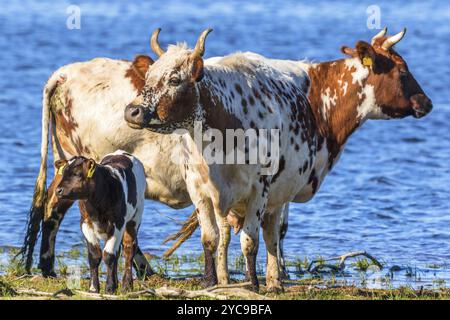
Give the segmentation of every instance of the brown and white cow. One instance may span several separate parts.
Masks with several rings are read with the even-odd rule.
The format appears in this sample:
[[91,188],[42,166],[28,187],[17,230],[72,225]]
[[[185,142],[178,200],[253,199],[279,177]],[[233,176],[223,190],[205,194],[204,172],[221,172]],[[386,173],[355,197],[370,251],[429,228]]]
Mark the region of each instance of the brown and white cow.
[[[69,160],[59,160],[54,164],[58,174],[55,178],[56,186],[55,193],[58,199],[74,201],[78,201],[81,214],[81,229],[84,235],[88,250],[88,258],[90,269],[90,291],[98,293],[100,289],[98,270],[102,257],[107,267],[106,293],[114,293],[118,287],[117,278],[117,270],[121,245],[124,253],[125,266],[122,281],[122,290],[130,290],[133,286],[132,265],[138,242],[137,235],[143,214],[146,185],[146,179],[142,163],[135,157],[123,151],[119,150],[111,154],[107,155],[98,164],[94,160],[79,156],[73,158]],[[102,251],[100,245],[100,240],[106,242]]]
[[[186,146],[184,153],[188,158],[185,164],[185,178],[190,197],[198,212],[201,228],[201,238],[205,252],[205,261],[212,261],[216,250],[220,248],[217,270],[218,283],[228,283],[226,257],[220,257],[224,243],[223,225],[228,223],[226,219],[229,210],[244,220],[241,232],[241,248],[246,260],[247,277],[257,289],[259,283],[256,274],[256,258],[259,242],[259,228],[264,219],[264,212],[280,212],[285,203],[292,201],[296,194],[307,184],[315,162],[317,139],[314,117],[304,92],[310,83],[306,73],[297,67],[298,73],[286,72],[280,68],[276,68],[263,58],[252,59],[243,54],[235,54],[223,58],[213,64],[204,64],[203,59],[205,37],[212,30],[208,29],[201,34],[195,48],[191,50],[184,45],[170,46],[149,69],[146,76],[146,83],[137,99],[127,109],[126,120],[156,132],[171,133],[178,129],[187,129],[188,133],[181,136]],[[265,163],[211,163],[205,160],[203,147],[200,153],[189,144],[195,141],[195,121],[200,122],[204,127],[217,130],[226,136],[228,130],[274,130],[279,134],[278,157],[270,159],[279,162],[279,171],[271,175],[264,175]],[[268,265],[277,266],[277,231],[264,227],[264,238],[268,252]],[[267,275],[268,290],[279,289],[281,285],[277,268],[269,267]],[[249,155],[252,144],[244,152]],[[269,214],[274,220],[280,219]],[[280,173],[290,175],[281,177]],[[263,139],[260,132],[258,139]]]
[[[360,40],[354,50],[344,46],[341,51],[351,58],[316,64],[279,60],[266,63],[281,69],[295,62],[308,72],[312,85],[308,96],[311,106],[301,115],[309,121],[292,118],[283,123],[288,129],[288,146],[281,152],[279,172],[270,180],[269,199],[264,224],[264,237],[268,246],[267,282],[269,289],[277,290],[281,288],[277,261],[273,257],[278,251],[272,247],[280,245],[280,234],[286,231],[288,221],[279,228],[283,201],[305,202],[313,197],[326,175],[336,162],[349,136],[368,119],[382,119],[401,118],[411,115],[419,119],[432,110],[432,104],[409,71],[405,62],[392,46],[401,40],[405,31],[391,37],[385,37],[386,28],[372,39],[372,45]],[[142,94],[129,109],[140,116],[137,120],[143,126],[156,131],[172,130],[178,126],[187,126],[192,118],[196,117],[212,127],[234,128],[237,123],[243,126],[252,122],[258,126],[268,125],[263,117],[254,117],[266,106],[283,96],[283,92],[277,92],[275,84],[266,96],[267,86],[247,80],[245,90],[237,78],[227,76],[241,70],[251,70],[251,64],[245,64],[245,57],[239,56],[240,63],[230,63],[230,56],[222,61],[222,67],[201,66],[197,45],[196,50],[190,51],[183,47],[172,47],[160,57],[158,67],[149,71]],[[222,175],[222,181],[215,180],[210,187],[219,197],[192,190],[191,197],[195,198],[196,192],[201,202],[211,201],[209,210],[219,211],[219,218],[227,212],[221,208],[222,193],[231,194],[230,185],[242,194],[240,180],[230,179],[234,175]],[[243,243],[254,243],[243,247],[247,260],[247,267],[251,268],[253,263],[249,254],[254,254],[253,248],[257,247],[255,234],[249,236],[248,226],[255,227],[248,219],[248,211],[243,224]],[[187,170],[193,177],[193,185],[198,177],[214,180],[216,168],[208,166],[198,170],[197,178],[192,167]],[[256,110],[242,115],[241,109],[249,98],[255,101],[247,110]],[[211,239],[205,235],[202,224],[202,238],[205,246],[215,249]],[[297,110],[295,104],[285,109],[280,109],[280,114],[291,114]],[[301,157],[294,152],[305,149],[315,156]],[[303,165],[297,166],[296,179],[292,168],[292,163],[298,164],[299,157]],[[213,229],[212,222],[200,216],[200,220],[210,224],[206,229]],[[190,105],[178,105],[178,101],[190,102]],[[197,82],[199,75],[204,75],[205,80]],[[242,184],[253,185],[251,180]]]
[[[350,58],[326,62],[309,64],[302,62],[296,62],[307,71],[311,81],[311,87],[308,97],[320,132],[316,163],[308,185],[293,201],[302,203],[310,200],[318,190],[326,176],[337,162],[349,137],[356,130],[367,120],[403,118],[409,116],[420,118],[428,114],[432,109],[432,103],[415,79],[404,60],[392,47],[405,36],[406,29],[390,38],[386,36],[387,28],[385,28],[372,38],[371,44],[364,41],[358,41],[355,48],[342,47],[341,51]],[[281,225],[280,235],[285,235],[288,227],[288,220],[285,216]],[[278,242],[282,246],[283,238]],[[281,254],[280,262],[284,262]],[[283,211],[286,216],[288,211]]]

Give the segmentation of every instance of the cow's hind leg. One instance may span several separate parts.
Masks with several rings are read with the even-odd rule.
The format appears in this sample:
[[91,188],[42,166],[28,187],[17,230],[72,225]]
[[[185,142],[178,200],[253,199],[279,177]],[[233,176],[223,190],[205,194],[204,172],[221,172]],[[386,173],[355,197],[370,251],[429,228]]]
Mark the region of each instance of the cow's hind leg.
[[137,247],[137,227],[135,221],[131,220],[126,225],[126,229],[122,240],[123,246],[123,252],[125,263],[124,272],[122,280],[122,291],[128,291],[133,289],[133,285],[132,268],[133,260]]
[[280,270],[278,256],[279,229],[280,217],[284,206],[277,208],[272,212],[266,212],[264,219],[263,230],[263,235],[266,246],[267,254],[266,282],[267,290],[269,292],[277,293],[281,293],[283,290],[280,274]]
[[287,269],[284,255],[283,246],[284,240],[287,233],[288,227],[289,202],[288,204],[287,202],[284,206],[283,210],[282,210],[279,222],[275,222],[279,228],[279,232],[278,234],[279,238],[278,245],[278,261],[282,279],[287,279],[289,278],[289,274]]
[[44,277],[57,277],[54,269],[55,255],[55,239],[61,223],[68,209],[73,205],[73,201],[69,200],[63,200],[59,199],[55,196],[54,191],[60,180],[60,176],[57,175],[53,180],[47,192],[47,199],[44,216],[42,223],[42,236],[40,252],[40,258],[39,267]]
[[117,272],[118,260],[120,252],[120,245],[122,241],[125,227],[124,225],[121,230],[115,229],[114,234],[106,241],[105,246],[103,252],[103,259],[107,267],[106,293],[111,294],[116,292],[118,285],[118,279]]
[[81,228],[85,238],[88,250],[88,259],[90,270],[90,283],[89,290],[90,292],[99,293],[100,288],[99,279],[98,269],[102,259],[102,252],[97,238],[92,227],[85,221],[81,221]]

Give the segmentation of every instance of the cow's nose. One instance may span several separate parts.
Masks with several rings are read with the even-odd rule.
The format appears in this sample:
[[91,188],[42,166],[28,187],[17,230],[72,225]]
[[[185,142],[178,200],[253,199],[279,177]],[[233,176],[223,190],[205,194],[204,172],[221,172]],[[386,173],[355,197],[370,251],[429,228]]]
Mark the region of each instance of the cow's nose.
[[416,94],[410,98],[414,112],[414,116],[417,118],[421,118],[427,114],[431,111],[433,107],[432,102],[425,94]]
[[59,187],[55,190],[55,193],[57,197],[61,197],[63,194],[63,190],[64,192],[63,188]]
[[145,115],[143,107],[139,105],[135,105],[131,104],[125,108],[125,112],[124,115],[125,119],[129,124],[136,125],[142,128],[145,124]]

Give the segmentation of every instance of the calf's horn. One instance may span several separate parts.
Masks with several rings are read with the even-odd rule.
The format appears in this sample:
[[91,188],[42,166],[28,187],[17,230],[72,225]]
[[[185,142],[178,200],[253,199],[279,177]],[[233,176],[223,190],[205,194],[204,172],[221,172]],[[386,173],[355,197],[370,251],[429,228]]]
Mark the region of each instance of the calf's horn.
[[196,55],[201,57],[204,55],[205,49],[204,43],[207,36],[213,29],[209,28],[202,32],[198,39],[195,47],[193,53],[193,55]]
[[387,32],[387,27],[384,28],[372,38],[371,43],[373,46],[375,42],[375,41],[380,38],[385,36]]
[[151,47],[152,49],[158,56],[159,57],[165,53],[165,52],[160,46],[158,42],[158,37],[161,30],[161,28],[157,28],[152,34],[151,39]]
[[392,46],[399,42],[404,36],[406,32],[406,28],[405,27],[402,31],[395,35],[387,38],[383,43],[381,47],[385,50],[389,50]]

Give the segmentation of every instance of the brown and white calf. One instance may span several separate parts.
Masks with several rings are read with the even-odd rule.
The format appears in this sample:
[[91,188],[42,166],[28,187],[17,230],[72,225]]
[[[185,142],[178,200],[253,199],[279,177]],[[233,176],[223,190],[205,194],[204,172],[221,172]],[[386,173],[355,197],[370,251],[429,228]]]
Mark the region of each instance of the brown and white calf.
[[[344,46],[341,50],[351,58],[315,64],[308,64],[296,61],[266,61],[281,71],[294,63],[308,71],[311,87],[308,96],[310,106],[301,109],[301,119],[290,118],[281,125],[288,128],[288,135],[280,142],[288,145],[280,153],[280,165],[278,173],[271,178],[263,231],[268,251],[267,282],[269,289],[279,290],[280,286],[277,260],[273,258],[287,228],[287,218],[282,216],[283,200],[286,208],[288,202],[305,202],[311,199],[317,191],[324,178],[337,161],[349,136],[368,119],[384,119],[401,118],[411,115],[419,119],[432,110],[432,104],[409,71],[406,63],[392,47],[404,37],[404,31],[392,37],[386,37],[384,29],[372,39],[372,45],[360,40],[354,50]],[[248,81],[244,91],[238,79],[228,76],[234,72],[251,69],[241,55],[238,59],[231,57],[222,60],[223,68],[203,67],[198,56],[182,47],[170,47],[166,54],[160,57],[161,65],[147,73],[146,85],[140,97],[128,108],[141,115],[141,125],[156,131],[186,125],[186,120],[195,115],[212,128],[235,128],[237,123],[243,126],[253,121],[256,126],[270,127],[263,117],[259,117],[260,112],[283,96],[275,86],[266,91],[267,85]],[[232,175],[218,175],[214,166],[200,167],[194,180],[199,178],[213,180],[217,175],[223,179],[208,185],[209,195],[201,194],[202,202],[209,197],[211,208],[220,207],[223,192],[231,194],[230,186],[242,191],[240,181]],[[292,115],[297,109],[296,104],[277,110],[281,115]],[[248,225],[249,211],[243,223],[244,243],[253,241],[245,237]],[[194,81],[202,74],[206,75],[203,83]],[[182,107],[177,102],[182,100],[193,104]],[[252,263],[247,254],[247,267],[252,267]],[[242,185],[253,185],[251,181],[242,181]],[[230,64],[230,58],[241,63]],[[251,60],[253,54],[247,52],[247,58]],[[249,112],[241,113],[246,105]],[[227,75],[224,80],[218,74]],[[248,103],[250,99],[259,103]],[[221,232],[220,237],[228,237]],[[222,215],[226,210],[219,210]]]
[[[132,271],[133,259],[137,249],[137,235],[143,213],[146,184],[146,179],[142,163],[135,157],[120,150],[114,153],[107,155],[97,164],[94,160],[79,156],[73,158],[69,160],[56,160],[55,167],[59,173],[56,177],[57,184],[55,193],[58,198],[64,200],[78,201],[81,214],[81,228],[87,244],[90,270],[90,291],[98,293],[100,288],[98,270],[102,257],[107,267],[106,293],[114,293],[118,287],[117,280],[117,270],[120,251],[122,244],[125,263],[122,285],[124,291],[132,288],[133,282]],[[102,251],[100,245],[100,240],[106,242]]]

